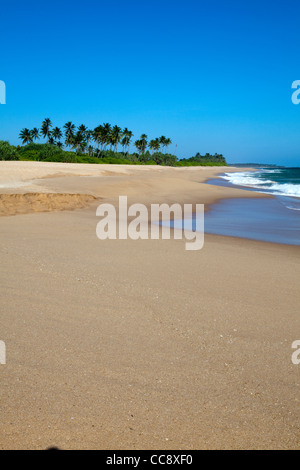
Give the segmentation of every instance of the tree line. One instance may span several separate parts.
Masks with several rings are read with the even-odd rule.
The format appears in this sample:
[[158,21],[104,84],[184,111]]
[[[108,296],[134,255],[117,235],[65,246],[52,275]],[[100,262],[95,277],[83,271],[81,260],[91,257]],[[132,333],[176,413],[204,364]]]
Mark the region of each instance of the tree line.
[[206,162],[207,164],[211,163],[214,164],[227,165],[225,157],[221,154],[214,153],[216,154],[212,155],[208,153],[204,155],[202,155],[198,152],[195,156],[189,158],[185,158],[180,160],[181,164],[187,166],[191,166],[199,164]]
[[[129,148],[134,134],[126,128],[122,129],[118,126],[107,123],[98,126],[94,129],[89,129],[83,124],[77,127],[70,121],[65,124],[62,129],[58,127],[54,127],[50,119],[47,118],[43,121],[40,129],[36,128],[32,129],[24,128],[20,131],[19,137],[22,141],[22,145],[26,145],[38,140],[42,137],[46,139],[47,144],[55,145],[62,150],[65,147],[68,151],[73,150],[78,154],[87,154],[91,156],[99,156],[104,151],[108,149],[112,150],[118,154],[118,147],[121,143],[125,155],[129,154]],[[133,144],[136,148],[139,155],[145,154],[147,148],[154,153],[163,150],[165,154],[167,149],[172,143],[170,138],[163,136],[148,141],[148,135],[142,134]]]
[[[168,152],[168,148],[172,143],[171,139],[164,136],[149,140],[147,134],[142,134],[139,139],[133,141],[133,132],[127,128],[121,129],[118,125],[113,126],[106,122],[93,129],[89,129],[83,124],[77,127],[69,120],[62,128],[54,127],[50,119],[45,118],[40,129],[36,128],[30,129],[24,128],[19,132],[19,137],[22,141],[22,146],[12,146],[6,141],[0,141],[0,160],[27,160],[54,162],[81,163],[91,163],[138,164],[174,166],[206,166],[227,165],[226,161],[222,154],[209,154],[201,155],[197,153],[194,157],[180,159]],[[46,139],[46,143],[37,143],[40,138]],[[135,149],[131,154],[129,150],[132,143]]]

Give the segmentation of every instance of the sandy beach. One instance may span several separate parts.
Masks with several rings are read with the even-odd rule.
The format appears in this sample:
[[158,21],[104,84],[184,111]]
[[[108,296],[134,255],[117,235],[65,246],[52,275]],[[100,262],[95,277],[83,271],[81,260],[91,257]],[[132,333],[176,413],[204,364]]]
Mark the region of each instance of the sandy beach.
[[103,202],[117,203],[119,195],[127,195],[129,203],[196,203],[208,205],[225,198],[272,197],[241,189],[203,184],[223,171],[239,171],[233,168],[211,167],[176,168],[152,166],[101,165],[0,161],[1,292],[0,339],[5,341],[7,353],[6,365],[0,365],[0,449],[44,449],[54,446],[64,449],[294,449],[300,448],[299,409],[300,366],[291,363],[292,342],[299,339],[299,305],[300,247],[206,234],[203,250],[189,252],[184,249],[184,240],[99,240],[96,236],[96,207]]

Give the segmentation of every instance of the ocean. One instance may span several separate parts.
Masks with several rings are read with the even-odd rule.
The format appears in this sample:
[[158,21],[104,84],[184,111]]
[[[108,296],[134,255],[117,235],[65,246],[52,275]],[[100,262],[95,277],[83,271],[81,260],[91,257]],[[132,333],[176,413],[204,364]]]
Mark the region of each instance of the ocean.
[[236,187],[260,193],[267,193],[273,195],[273,198],[249,198],[226,199],[211,206],[211,210],[205,214],[205,232],[263,241],[285,244],[300,245],[300,168],[260,168],[255,171],[247,171],[236,173],[231,172],[220,174],[219,177],[207,181],[208,184]]
[[226,173],[219,176],[230,184],[234,186],[238,185],[246,188],[261,192],[264,192],[278,196],[284,196],[279,199],[289,210],[300,210],[300,168],[296,167],[297,168],[279,168],[273,169],[265,168],[261,168],[255,172],[251,171],[247,171],[239,173]]
[[[209,184],[240,188],[261,193],[272,194],[273,198],[236,198],[224,199],[211,205],[205,213],[204,227],[205,233],[222,235],[275,243],[293,245],[300,245],[300,168],[261,168],[255,171],[231,172],[220,174],[218,178],[208,180],[205,184]],[[185,227],[190,230],[194,229],[193,219],[173,220],[170,225],[175,228]]]

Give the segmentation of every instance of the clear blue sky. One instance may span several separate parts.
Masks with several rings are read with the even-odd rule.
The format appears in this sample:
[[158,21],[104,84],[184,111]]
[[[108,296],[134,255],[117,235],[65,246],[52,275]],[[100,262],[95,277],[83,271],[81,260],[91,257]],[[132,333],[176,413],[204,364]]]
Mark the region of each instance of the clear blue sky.
[[12,0],[1,4],[1,56],[0,79],[7,83],[7,105],[0,105],[0,138],[17,145],[19,130],[24,127],[39,127],[44,117],[50,117],[54,124],[60,126],[71,119],[76,125],[83,123],[90,127],[107,122],[131,129],[137,139],[144,132],[151,138],[163,135],[170,137],[174,143],[169,150],[174,152],[176,143],[178,157],[189,157],[198,152],[223,153],[230,162],[262,162],[300,166],[300,105],[291,104],[292,82],[300,78],[300,0],[244,0],[117,0],[53,1],[49,2]]

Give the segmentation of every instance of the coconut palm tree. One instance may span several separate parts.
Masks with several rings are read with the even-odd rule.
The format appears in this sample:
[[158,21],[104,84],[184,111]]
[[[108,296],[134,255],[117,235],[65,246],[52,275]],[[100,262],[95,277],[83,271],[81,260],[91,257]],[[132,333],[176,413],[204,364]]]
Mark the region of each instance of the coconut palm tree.
[[78,140],[79,142],[79,134],[81,135],[82,139],[81,138],[81,142],[79,145],[79,151],[82,153],[84,153],[87,146],[87,134],[88,128],[83,124],[81,124],[78,128],[78,133],[77,131],[78,137],[77,141]]
[[144,145],[143,141],[140,139],[139,139],[134,142],[134,145],[137,149],[140,156],[143,153]]
[[83,136],[84,138],[85,136],[85,135],[88,129],[87,128],[85,125],[82,124],[78,127],[79,133],[80,131]]
[[34,127],[31,131],[31,135],[33,140],[38,140],[39,138],[39,129],[35,128]]
[[140,138],[141,148],[141,152],[144,154],[148,144],[147,139],[148,138],[146,134],[142,134]]
[[85,140],[82,140],[82,141],[79,146],[79,152],[84,153],[85,153],[87,146],[87,144]]
[[165,146],[166,138],[165,136],[161,136],[159,139],[159,141],[160,145],[164,148]]
[[[97,150],[101,141],[102,130],[103,126],[100,125],[96,127],[93,132],[93,138],[96,145],[95,147],[96,149]],[[101,150],[102,150],[103,144],[102,142]]]
[[88,152],[89,156],[93,156],[94,153],[94,149],[92,145],[89,145],[88,148]]
[[58,141],[59,140],[62,138],[62,133],[60,128],[56,127],[52,130],[52,133],[51,134],[54,139]]
[[171,139],[170,138],[166,138],[165,141],[165,146],[166,150],[168,146],[169,147],[172,143]]
[[112,129],[110,133],[110,142],[114,147],[114,151],[117,152],[118,147],[118,143],[119,143],[122,137],[122,132],[121,128],[116,125],[112,128]]
[[157,138],[155,139],[150,141],[149,146],[150,149],[154,151],[159,151],[160,145],[159,139]]
[[130,142],[133,135],[132,131],[129,131],[126,127],[123,131],[123,138],[121,142],[121,143],[123,147],[123,151],[127,153],[128,153],[129,149]]
[[103,123],[103,132],[104,146],[107,147],[110,143],[111,125],[108,123]]
[[50,130],[52,126],[52,123],[50,119],[48,118],[46,118],[43,122],[41,128],[41,132],[44,138],[47,138],[47,143],[48,143],[51,131]]
[[90,142],[93,137],[93,131],[91,130],[86,130],[85,134],[87,147],[90,148]]
[[72,145],[72,141],[74,137],[75,125],[70,121],[63,126],[63,127],[65,130],[65,143],[68,148],[70,148]]
[[124,135],[124,132],[123,135],[124,136],[122,140],[121,139],[121,144],[123,147],[123,152],[126,153],[127,153],[127,150],[129,146],[130,140],[128,136]]
[[29,129],[25,128],[23,128],[20,133],[19,136],[20,139],[22,139],[22,144],[28,144],[32,142],[33,140],[32,133]]
[[87,145],[84,137],[82,133],[78,130],[71,140],[71,145],[73,149],[75,149],[77,154],[81,152],[84,153],[86,146]]
[[95,128],[93,132],[94,140],[96,143],[97,148],[98,147],[100,143],[101,147],[101,151],[102,151],[104,146],[106,147],[109,143],[110,145],[111,125],[108,123],[103,123],[103,125],[100,125]]

